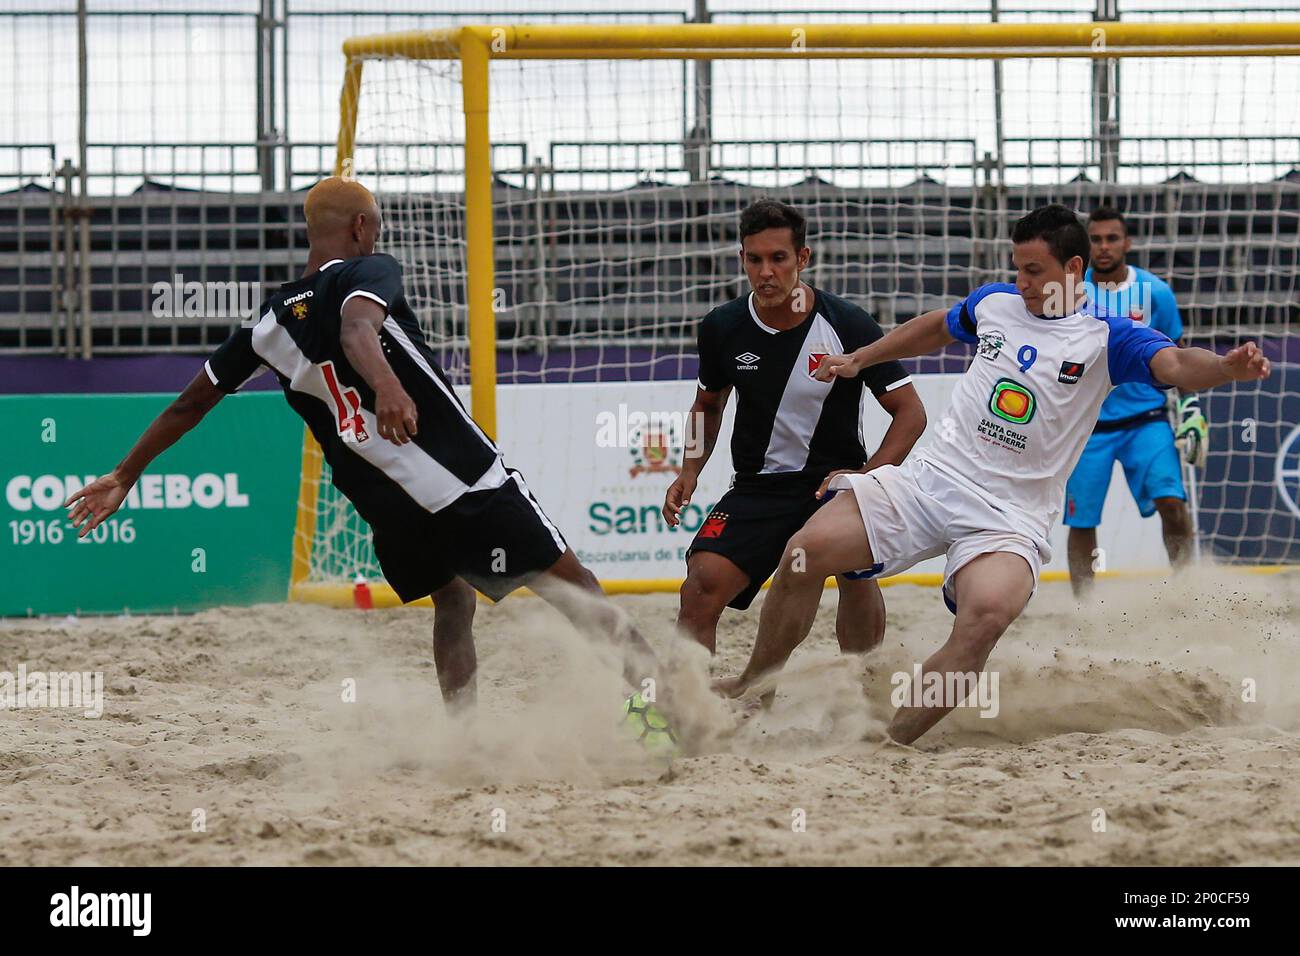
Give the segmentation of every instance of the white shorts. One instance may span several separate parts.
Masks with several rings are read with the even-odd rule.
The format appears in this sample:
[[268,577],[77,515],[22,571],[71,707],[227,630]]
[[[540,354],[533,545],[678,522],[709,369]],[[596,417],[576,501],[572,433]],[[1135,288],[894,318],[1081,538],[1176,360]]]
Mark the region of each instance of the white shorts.
[[975,493],[969,486],[939,470],[922,456],[908,458],[902,466],[886,465],[865,474],[852,473],[835,476],[829,487],[833,490],[853,490],[876,564],[860,574],[864,577],[883,577],[901,573],[922,560],[947,554],[942,595],[950,610],[956,611],[953,580],[958,571],[975,558],[985,553],[1007,552],[1019,555],[1030,565],[1036,588],[1042,564],[1050,559],[1051,549],[1045,537],[1015,516]]

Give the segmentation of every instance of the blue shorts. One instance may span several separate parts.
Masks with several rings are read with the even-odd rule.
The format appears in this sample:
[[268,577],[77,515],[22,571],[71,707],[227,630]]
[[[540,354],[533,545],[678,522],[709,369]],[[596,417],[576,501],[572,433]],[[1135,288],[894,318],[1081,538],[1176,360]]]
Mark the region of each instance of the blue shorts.
[[1179,457],[1172,429],[1168,422],[1158,420],[1111,432],[1093,433],[1067,483],[1064,522],[1069,527],[1094,528],[1100,524],[1104,504],[1116,459],[1122,464],[1128,484],[1142,516],[1148,517],[1155,512],[1154,499],[1166,497],[1186,500]]

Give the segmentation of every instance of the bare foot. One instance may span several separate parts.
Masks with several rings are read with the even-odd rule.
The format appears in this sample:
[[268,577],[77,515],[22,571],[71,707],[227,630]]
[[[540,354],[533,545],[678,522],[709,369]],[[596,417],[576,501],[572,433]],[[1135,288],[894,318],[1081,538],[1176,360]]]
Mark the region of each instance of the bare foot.
[[743,682],[740,676],[713,679],[711,683],[711,690],[715,693],[726,698],[736,699],[745,693],[748,685]]

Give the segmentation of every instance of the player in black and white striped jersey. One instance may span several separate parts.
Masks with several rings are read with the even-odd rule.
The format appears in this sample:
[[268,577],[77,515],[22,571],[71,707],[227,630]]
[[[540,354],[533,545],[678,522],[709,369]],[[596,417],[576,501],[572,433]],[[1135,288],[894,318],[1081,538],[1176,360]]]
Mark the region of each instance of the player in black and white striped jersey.
[[[855,379],[828,383],[813,378],[821,358],[853,343],[860,348],[884,335],[874,319],[860,307],[799,279],[810,262],[805,219],[798,210],[769,198],[752,203],[740,216],[741,261],[753,290],[711,311],[699,324],[699,384],[691,415],[688,445],[701,451],[685,460],[681,474],[666,493],[664,516],[674,526],[694,492],[699,473],[710,457],[730,392],[738,394],[731,445],[734,473],[732,484],[699,529],[687,554],[687,577],[682,588],[678,628],[714,652],[718,620],[726,606],[745,610],[780,562],[787,541],[827,499],[826,490],[831,475],[901,463],[925,429],[925,410],[905,368],[898,362],[879,364]],[[877,583],[848,573],[840,576],[836,635],[844,652],[866,652],[883,639],[885,610]],[[862,444],[862,406],[868,391],[893,420],[879,447],[870,456]]]
[[219,401],[268,367],[276,374],[289,404],[309,426],[331,468],[331,480],[372,528],[375,551],[386,579],[405,603],[431,594],[435,605],[434,652],[442,694],[450,704],[474,700],[476,661],[471,628],[477,589],[497,600],[526,584],[592,636],[622,642],[626,677],[635,687],[655,672],[654,654],[606,596],[538,504],[519,473],[506,467],[497,448],[467,413],[446,380],[403,293],[401,267],[392,256],[373,253],[382,222],[374,197],[356,181],[329,177],[312,188],[304,201],[310,249],[305,272],[264,301],[257,324],[234,331],[173,403],[157,417],[117,468],[69,498],[70,517],[84,536],[116,511],[145,467],[204,417]]

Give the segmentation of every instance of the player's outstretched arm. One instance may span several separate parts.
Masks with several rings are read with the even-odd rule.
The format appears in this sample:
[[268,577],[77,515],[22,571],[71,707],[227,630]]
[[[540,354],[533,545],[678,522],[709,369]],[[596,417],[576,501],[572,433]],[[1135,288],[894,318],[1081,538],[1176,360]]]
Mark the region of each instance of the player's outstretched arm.
[[1207,349],[1166,347],[1156,352],[1149,362],[1151,374],[1162,383],[1191,391],[1215,387],[1231,381],[1252,381],[1267,378],[1271,370],[1271,364],[1254,342],[1248,342],[1221,355]]
[[205,370],[201,370],[171,404],[157,416],[114,470],[74,493],[63,504],[69,511],[69,519],[73,525],[80,528],[79,537],[84,537],[116,512],[143,471],[154,459],[200,422],[225,394],[213,384]]
[[697,387],[697,395],[689,413],[685,431],[685,453],[681,472],[668,488],[662,512],[669,528],[680,524],[680,512],[689,504],[697,485],[699,475],[711,455],[719,433],[725,407],[731,390],[730,386],[716,392]]
[[379,334],[387,315],[387,310],[372,299],[358,295],[346,301],[341,314],[340,344],[349,362],[375,393],[375,415],[380,436],[397,445],[406,444],[417,432],[417,410],[415,404],[403,387],[384,356]]
[[827,356],[822,359],[814,377],[820,381],[830,381],[835,376],[854,378],[865,368],[882,362],[931,354],[954,340],[946,323],[947,309],[928,312],[897,326],[881,338],[847,355]]

